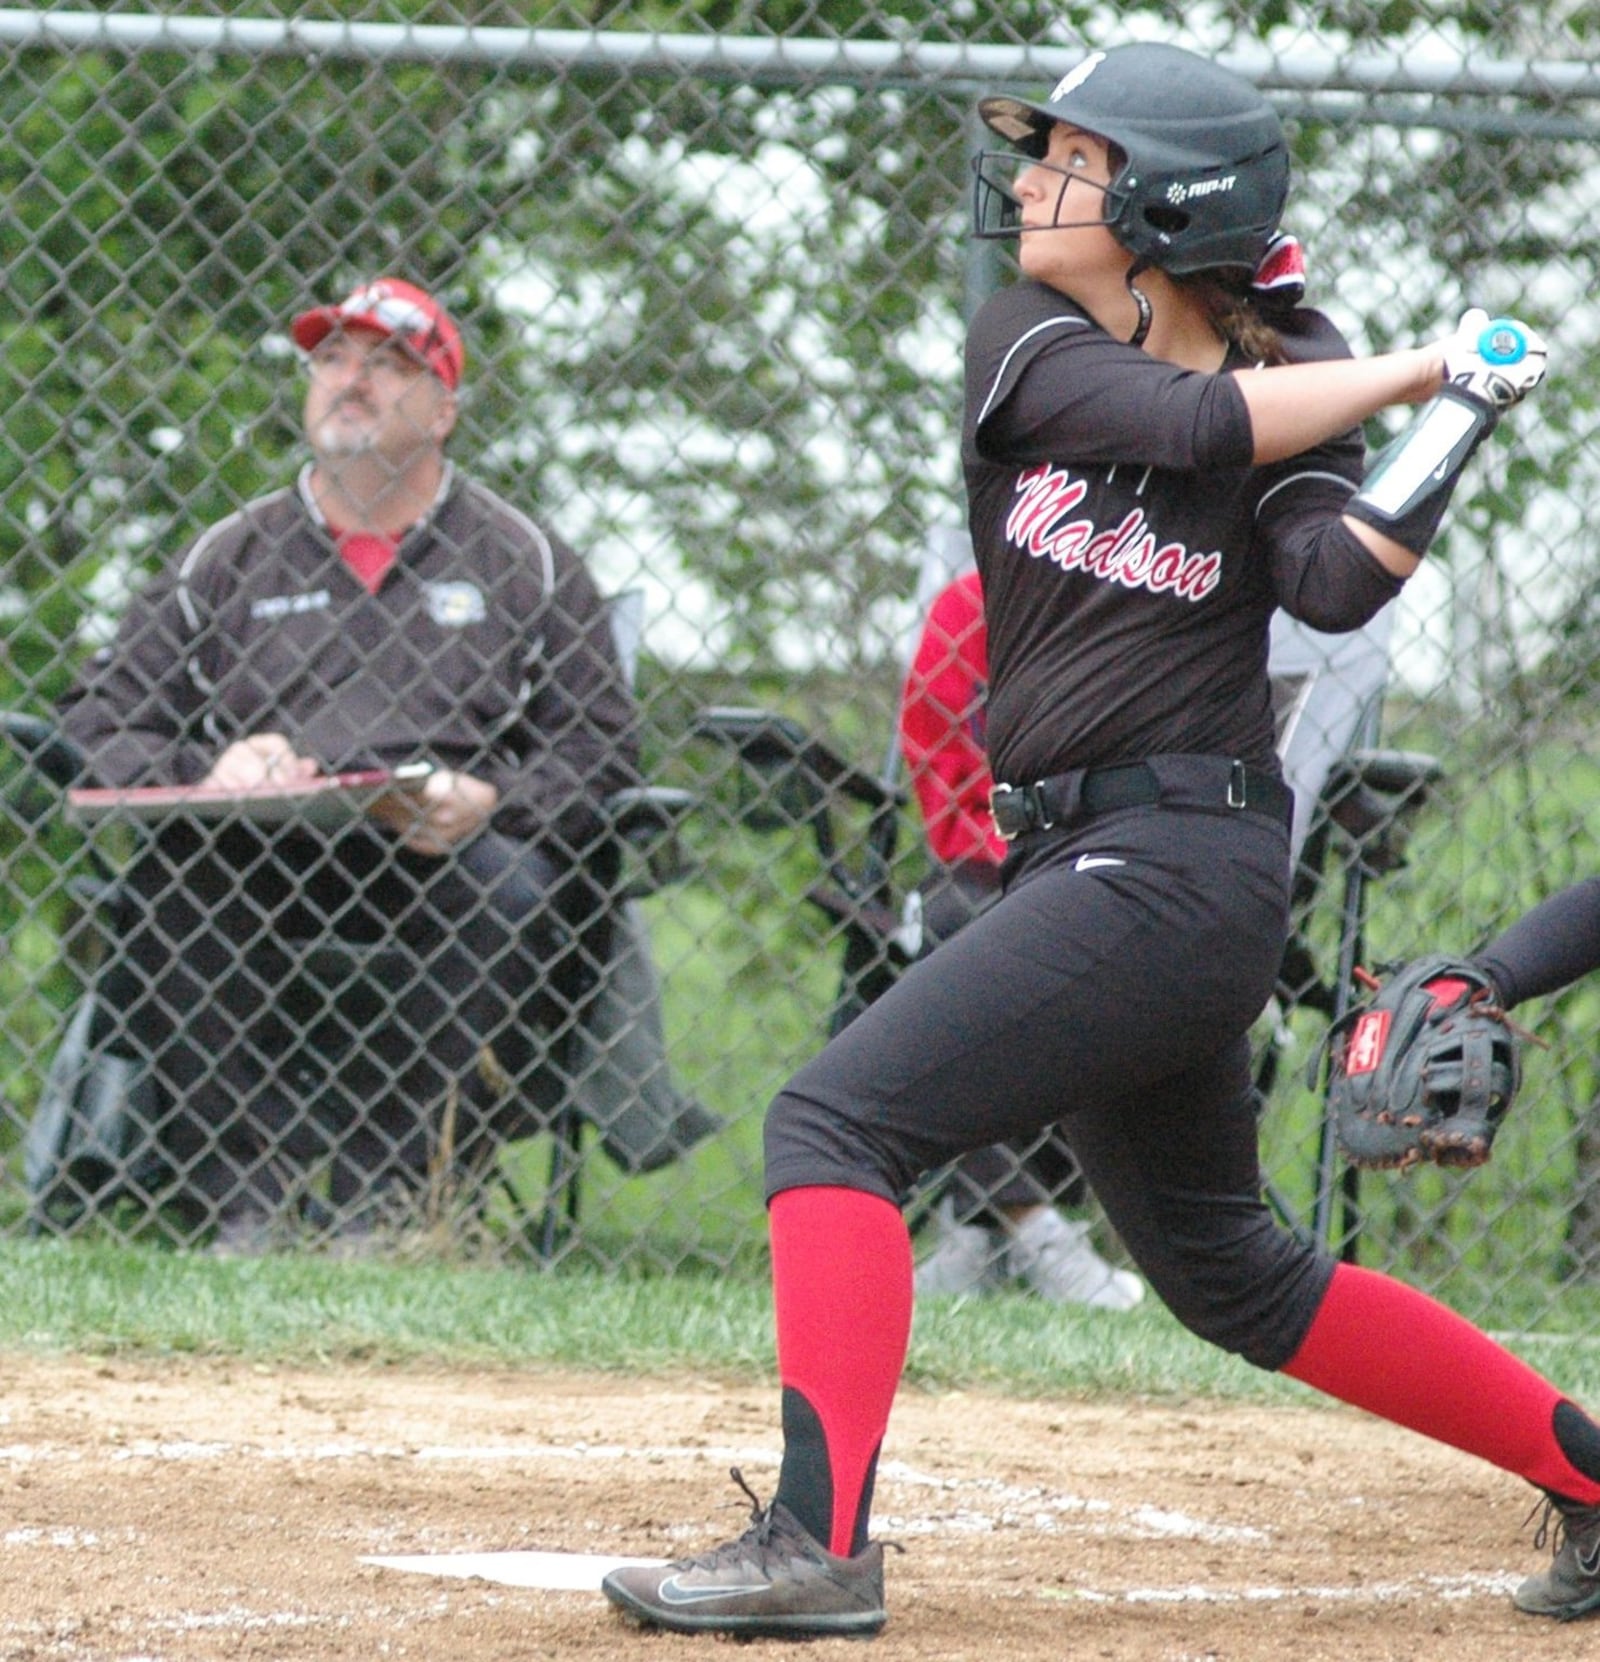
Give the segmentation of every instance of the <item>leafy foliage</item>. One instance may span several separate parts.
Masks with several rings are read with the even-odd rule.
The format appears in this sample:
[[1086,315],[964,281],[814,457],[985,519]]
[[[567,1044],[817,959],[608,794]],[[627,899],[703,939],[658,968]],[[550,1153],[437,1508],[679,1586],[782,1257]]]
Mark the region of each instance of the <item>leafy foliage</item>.
[[[658,770],[679,778],[675,738],[696,700],[773,702],[874,763],[890,732],[915,554],[928,528],[960,517],[961,330],[973,297],[1003,276],[1004,260],[965,238],[972,101],[988,70],[933,75],[909,52],[874,72],[775,52],[765,70],[580,54],[563,64],[477,54],[94,49],[16,48],[0,59],[0,180],[9,208],[0,278],[0,706],[47,707],[115,616],[130,585],[217,517],[291,476],[300,455],[299,382],[285,329],[295,311],[385,270],[440,292],[467,330],[468,387],[456,449],[463,462],[586,551],[607,587],[644,583],[652,612],[644,682]],[[1494,779],[1496,812],[1484,834],[1464,788],[1434,875],[1455,899],[1395,885],[1376,903],[1374,929],[1403,955],[1430,924],[1468,931],[1592,853],[1592,804],[1553,796],[1552,773],[1529,757],[1594,746],[1598,314],[1592,102],[1555,75],[1501,93],[1442,83],[1438,64],[1463,51],[1481,66],[1592,63],[1600,11],[1570,5],[1372,0],[1111,4],[1033,0],[387,0],[351,5],[211,0],[188,17],[588,32],[821,46],[1036,48],[1035,66],[1067,64],[1084,43],[1162,35],[1274,67],[1266,83],[1288,119],[1298,174],[1290,221],[1311,252],[1311,293],[1362,350],[1432,337],[1469,303],[1525,311],[1553,341],[1551,382],[1485,449],[1436,555],[1408,592],[1396,672],[1427,712],[1427,740],[1468,780]],[[760,1048],[704,1086],[724,1109],[750,1106],[804,1047],[808,1000],[825,1006],[833,944],[805,908],[801,855],[739,846],[734,808],[716,839],[717,918],[687,906],[672,996],[682,1052],[717,1055],[725,995],[769,1012]],[[58,1013],[77,992],[78,839],[35,824],[10,763],[0,758],[0,937],[0,1087],[15,1110],[29,1106]],[[1562,1077],[1552,1119],[1587,1114],[1594,1083],[1578,1066]],[[1526,883],[1480,857],[1487,845],[1530,868]],[[1592,1032],[1592,1006],[1573,1000],[1569,1031]]]

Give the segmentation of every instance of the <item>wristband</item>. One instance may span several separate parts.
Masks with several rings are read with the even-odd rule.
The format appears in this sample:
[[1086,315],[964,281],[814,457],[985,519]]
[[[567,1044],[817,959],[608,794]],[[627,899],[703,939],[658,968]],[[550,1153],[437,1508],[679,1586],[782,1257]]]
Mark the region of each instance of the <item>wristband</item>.
[[1498,413],[1482,400],[1447,384],[1427,403],[1404,432],[1381,451],[1368,477],[1344,511],[1419,555],[1424,554],[1436,534],[1453,491],[1467,462],[1498,422]]

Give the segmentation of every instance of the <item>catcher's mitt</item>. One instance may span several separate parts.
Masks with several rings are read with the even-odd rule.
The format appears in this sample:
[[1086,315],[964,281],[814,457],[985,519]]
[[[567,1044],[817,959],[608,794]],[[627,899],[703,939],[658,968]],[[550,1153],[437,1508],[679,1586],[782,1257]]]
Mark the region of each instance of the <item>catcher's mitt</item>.
[[1330,1029],[1328,1103],[1341,1151],[1355,1166],[1404,1168],[1426,1159],[1450,1167],[1476,1167],[1489,1159],[1494,1138],[1520,1084],[1519,1032],[1508,1021],[1497,990],[1483,971],[1467,961],[1435,954],[1403,965]]

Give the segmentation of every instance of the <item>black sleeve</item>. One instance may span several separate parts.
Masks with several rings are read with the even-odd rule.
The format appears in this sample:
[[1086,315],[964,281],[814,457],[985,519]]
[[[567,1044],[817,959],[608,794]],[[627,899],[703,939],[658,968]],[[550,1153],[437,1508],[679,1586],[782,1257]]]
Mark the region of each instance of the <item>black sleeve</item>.
[[1247,467],[1254,452],[1247,406],[1232,374],[1187,371],[1112,338],[1066,300],[1037,284],[1025,283],[1001,292],[982,309],[969,331],[967,349],[967,451],[974,459],[1026,466],[1041,463],[1146,465],[1177,470]]
[[180,604],[172,570],[154,579],[132,599],[112,644],[95,653],[59,706],[64,731],[85,753],[91,778],[98,784],[115,787],[143,784],[192,784],[203,778],[211,763],[211,750],[199,729],[204,706],[189,671],[198,638],[195,617]]
[[[1346,512],[1366,473],[1366,446],[1361,430],[1354,428],[1312,449],[1263,469],[1254,539],[1270,564],[1273,593],[1278,605],[1289,615],[1317,629],[1334,634],[1362,627],[1404,586],[1342,522]],[[1328,319],[1312,309],[1297,309],[1279,333],[1287,363],[1334,361],[1352,356],[1347,343]]]
[[1600,966],[1600,878],[1590,878],[1562,891],[1530,910],[1472,957],[1488,971],[1501,992],[1508,1009],[1528,999],[1557,991]]
[[537,678],[516,745],[517,761],[490,774],[502,798],[494,819],[506,831],[553,842],[558,855],[569,858],[581,853],[603,826],[599,806],[610,793],[638,783],[637,708],[615,646],[609,612],[584,564],[573,551],[551,536],[556,586],[540,612]]
[[1278,605],[1289,615],[1317,629],[1334,634],[1360,628],[1401,591],[1403,581],[1385,568],[1344,523],[1342,516],[1355,484],[1343,468],[1329,466],[1326,454],[1315,458],[1296,458],[1294,470],[1275,482],[1260,501],[1254,542],[1270,565],[1273,593]]

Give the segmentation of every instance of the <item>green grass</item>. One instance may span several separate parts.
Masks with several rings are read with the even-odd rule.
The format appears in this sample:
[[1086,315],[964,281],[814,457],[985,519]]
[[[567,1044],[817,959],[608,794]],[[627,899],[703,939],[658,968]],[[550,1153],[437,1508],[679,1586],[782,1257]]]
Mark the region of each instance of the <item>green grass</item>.
[[[306,1253],[233,1263],[167,1250],[78,1242],[14,1242],[0,1245],[0,1353],[220,1357],[260,1364],[333,1367],[344,1364],[531,1370],[573,1368],[641,1378],[688,1375],[767,1383],[774,1379],[770,1301],[763,1273],[608,1274],[583,1268],[552,1271],[432,1262],[338,1263]],[[1046,1307],[1021,1295],[923,1305],[918,1309],[906,1379],[911,1389],[995,1391],[1017,1396],[1312,1403],[1321,1399],[1292,1382],[1259,1372],[1202,1344],[1153,1305],[1120,1316]],[[1508,1334],[1506,1343],[1580,1399],[1600,1400],[1600,1340]]]

